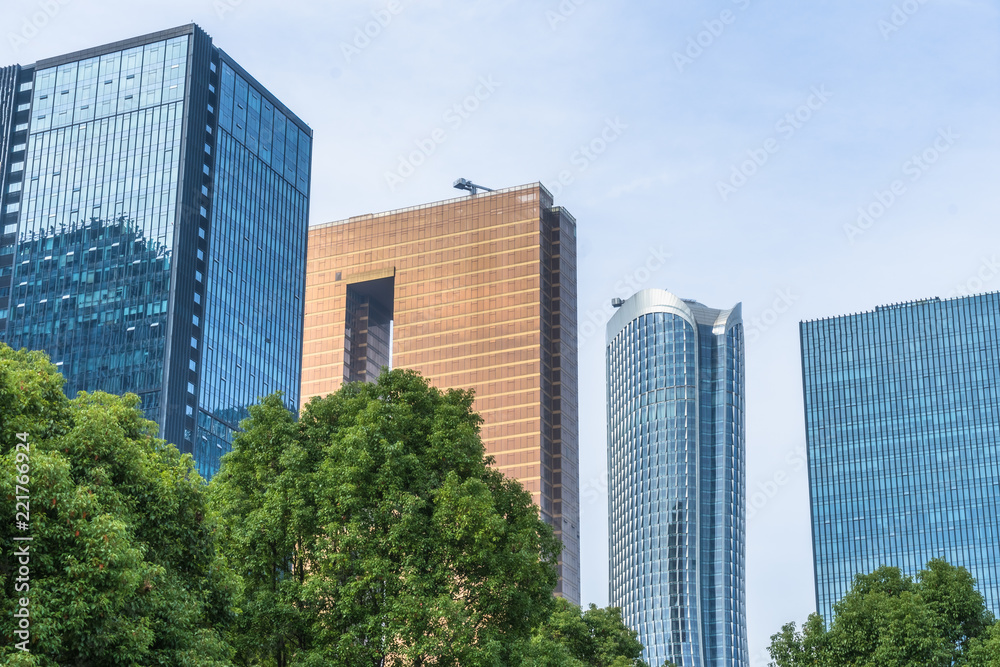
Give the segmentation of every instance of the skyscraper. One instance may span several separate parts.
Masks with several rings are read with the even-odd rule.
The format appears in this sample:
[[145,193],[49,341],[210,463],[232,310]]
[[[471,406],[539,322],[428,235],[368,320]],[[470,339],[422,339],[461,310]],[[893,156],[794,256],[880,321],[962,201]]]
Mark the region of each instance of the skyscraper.
[[748,663],[745,599],[745,501],[744,354],[741,305],[722,312],[658,289],[646,289],[620,304],[607,327],[610,604],[621,607],[626,625],[637,632],[645,647],[644,658],[653,666],[668,660],[681,667],[745,667]]
[[437,387],[476,390],[475,408],[484,418],[482,436],[488,454],[495,456],[497,469],[522,482],[565,546],[560,561],[560,594],[579,604],[579,554],[576,273],[575,220],[566,210],[553,206],[552,195],[538,183],[383,213],[368,214],[310,229],[302,394],[306,399],[336,391],[344,382],[374,380],[383,365],[418,370]]
[[800,325],[816,596],[819,613],[830,622],[833,604],[848,592],[856,574],[868,573],[883,565],[899,567],[905,574],[914,575],[935,557],[966,568],[974,575],[991,611],[1000,612],[1000,374],[1000,293],[945,300],[935,299],[879,307],[870,312],[805,322]]
[[148,416],[159,423],[162,437],[194,455],[204,476],[214,473],[247,406],[263,395],[282,389],[291,408],[298,407],[312,131],[193,24],[0,71],[0,199],[3,233],[0,237],[0,339],[12,346],[45,350],[67,379],[67,393],[98,390],[137,393]]

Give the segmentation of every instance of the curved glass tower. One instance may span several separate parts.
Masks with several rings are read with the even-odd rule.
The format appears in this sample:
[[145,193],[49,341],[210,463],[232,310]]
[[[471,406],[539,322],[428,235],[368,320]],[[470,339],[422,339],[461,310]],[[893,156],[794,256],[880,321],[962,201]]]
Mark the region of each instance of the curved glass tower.
[[668,660],[681,667],[743,667],[748,664],[745,601],[745,464],[743,331],[740,305],[722,312],[658,289],[643,290],[621,304],[607,327],[609,475],[610,604],[621,607],[626,625],[637,631],[645,647],[644,659],[657,666]]

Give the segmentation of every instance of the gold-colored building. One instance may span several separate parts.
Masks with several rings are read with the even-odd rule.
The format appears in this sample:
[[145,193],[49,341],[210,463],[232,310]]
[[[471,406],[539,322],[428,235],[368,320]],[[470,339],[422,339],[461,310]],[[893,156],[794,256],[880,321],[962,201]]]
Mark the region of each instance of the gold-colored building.
[[524,484],[564,544],[558,593],[578,604],[580,595],[579,542],[576,263],[575,218],[553,204],[551,193],[537,183],[388,212],[366,215],[312,227],[309,234],[302,384],[303,401],[336,391],[345,381],[373,380],[383,365],[417,370],[437,387],[475,390],[475,409],[485,418],[481,437],[500,470]]

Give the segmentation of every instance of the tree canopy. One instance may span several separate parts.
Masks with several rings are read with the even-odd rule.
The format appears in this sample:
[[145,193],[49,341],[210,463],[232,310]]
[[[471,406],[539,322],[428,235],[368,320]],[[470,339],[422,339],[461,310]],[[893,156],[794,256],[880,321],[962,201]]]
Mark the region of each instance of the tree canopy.
[[220,524],[221,547],[232,568],[240,573],[239,614],[231,639],[242,662],[265,665],[476,665],[511,664],[512,652],[551,611],[559,543],[522,486],[492,468],[479,436],[480,418],[472,410],[473,394],[458,390],[438,391],[413,371],[384,372],[376,383],[347,384],[335,394],[310,402],[297,423],[275,395],[254,408],[212,483],[212,506]]
[[[15,591],[18,564],[10,548],[0,554],[0,663],[15,666],[123,665],[305,667],[335,665],[485,665],[645,667],[636,634],[624,627],[619,609],[580,608],[552,597],[560,546],[522,486],[494,469],[481,441],[471,392],[435,390],[415,372],[385,372],[375,384],[350,384],[331,396],[311,402],[297,421],[276,393],[255,406],[210,486],[198,476],[190,456],[156,438],[156,425],[143,417],[138,397],[82,393],[71,401],[62,393],[63,379],[42,353],[0,347],[0,468],[0,498],[7,517],[13,517],[18,496],[30,491],[31,529],[22,532],[10,521],[0,523],[0,541],[30,534],[30,592]],[[30,597],[30,654],[15,647],[15,609],[20,597]],[[13,447],[23,433],[30,446],[27,456]],[[27,460],[26,481],[14,473]],[[995,651],[995,642],[976,648]]]
[[821,616],[812,614],[800,632],[792,622],[772,637],[770,653],[776,667],[949,667],[955,665],[974,667],[994,667],[998,665],[998,630],[981,594],[975,588],[975,581],[967,570],[935,558],[913,579],[902,575],[898,568],[882,567],[870,574],[857,576],[850,592],[834,606],[834,618],[828,630]]
[[637,633],[624,626],[620,609],[614,607],[598,608],[592,603],[586,611],[562,599],[558,599],[551,617],[537,628],[523,654],[523,667],[649,667],[641,658],[643,646],[637,638]]
[[[226,665],[230,653],[218,630],[228,622],[232,582],[214,549],[213,527],[205,520],[207,508],[204,484],[194,469],[192,459],[155,437],[156,425],[143,417],[136,395],[82,394],[70,401],[62,392],[63,379],[41,352],[16,351],[0,343],[0,499],[4,517],[15,517],[15,497],[30,494],[30,529],[19,532],[11,520],[0,522],[0,542],[13,545],[13,536],[30,536],[29,548],[30,590],[14,591],[18,561],[6,547],[0,559],[0,634],[4,639],[0,661],[13,665],[104,665],[121,664]],[[30,655],[15,648],[13,612],[19,599],[30,599]],[[15,450],[18,433],[27,433],[28,461]],[[27,467],[26,480],[14,475],[15,465]]]

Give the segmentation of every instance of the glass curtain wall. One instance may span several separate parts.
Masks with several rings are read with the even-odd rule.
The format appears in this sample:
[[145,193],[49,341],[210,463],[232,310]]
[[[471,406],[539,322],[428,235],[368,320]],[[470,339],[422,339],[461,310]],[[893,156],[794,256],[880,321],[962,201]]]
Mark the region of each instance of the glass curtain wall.
[[189,36],[184,36],[37,71],[34,82],[22,198],[19,204],[20,226],[15,264],[8,339],[12,346],[45,349],[67,380],[67,392],[96,387],[115,393],[138,393],[148,414],[154,415],[159,407],[171,272],[171,261]]
[[718,311],[659,290],[644,290],[624,303],[608,325],[608,383],[610,602],[622,608],[626,624],[638,632],[650,665],[671,661],[681,667],[745,666],[748,662],[745,605],[745,472],[743,331],[738,306],[730,311]]
[[885,563],[913,576],[935,557],[969,569],[993,614],[1000,613],[1000,387],[1000,292],[947,300],[937,299],[879,307],[875,311],[802,323],[801,334],[812,523],[818,612],[830,621],[833,604],[848,592],[856,574],[871,572]]

